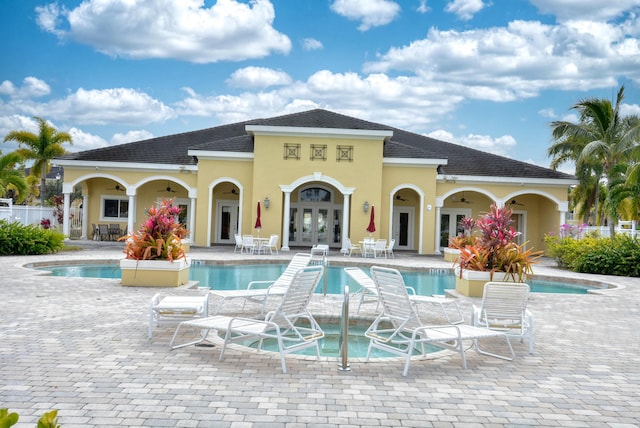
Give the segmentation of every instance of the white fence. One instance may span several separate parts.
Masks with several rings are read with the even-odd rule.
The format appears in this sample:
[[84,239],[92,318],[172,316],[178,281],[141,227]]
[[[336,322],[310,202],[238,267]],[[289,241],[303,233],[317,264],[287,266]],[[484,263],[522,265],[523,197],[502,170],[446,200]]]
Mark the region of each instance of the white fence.
[[[53,213],[54,207],[29,206],[19,205],[13,205],[11,199],[0,199],[0,219],[10,222],[17,222],[24,225],[39,225],[43,219],[48,219],[52,227],[56,227],[61,230],[62,226],[58,224],[57,220]],[[79,239],[82,235],[82,208],[71,207],[70,211],[69,226],[70,239]]]
[[[573,224],[566,224],[561,226],[560,236],[565,237],[571,237],[579,239],[587,235],[591,235],[596,234],[601,237],[610,237],[610,228],[607,226],[592,226]],[[636,228],[636,221],[620,221],[615,228],[615,234],[625,234],[630,236],[633,238],[637,237],[640,238],[640,232]]]

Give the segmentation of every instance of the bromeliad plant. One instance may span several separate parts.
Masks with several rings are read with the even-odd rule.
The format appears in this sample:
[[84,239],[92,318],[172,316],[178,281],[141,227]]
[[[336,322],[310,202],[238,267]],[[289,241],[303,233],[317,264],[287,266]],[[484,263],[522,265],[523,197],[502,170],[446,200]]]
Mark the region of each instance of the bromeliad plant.
[[173,205],[173,199],[164,199],[156,205],[151,207],[146,211],[147,218],[143,223],[138,231],[120,239],[126,239],[126,245],[124,250],[127,259],[140,260],[167,260],[172,261],[186,257],[182,242],[183,238],[187,236],[188,232],[177,220],[180,208]]
[[485,214],[476,221],[474,226],[479,232],[472,243],[459,247],[460,254],[455,263],[459,266],[459,274],[462,275],[463,270],[484,271],[490,272],[491,280],[495,272],[503,272],[509,276],[515,281],[522,282],[533,274],[532,266],[542,255],[542,251],[535,251],[531,249],[525,249],[526,243],[518,244],[516,240],[520,233],[515,231],[511,226],[514,222],[511,218],[513,212],[507,207],[498,208],[494,203],[491,207],[489,212]]

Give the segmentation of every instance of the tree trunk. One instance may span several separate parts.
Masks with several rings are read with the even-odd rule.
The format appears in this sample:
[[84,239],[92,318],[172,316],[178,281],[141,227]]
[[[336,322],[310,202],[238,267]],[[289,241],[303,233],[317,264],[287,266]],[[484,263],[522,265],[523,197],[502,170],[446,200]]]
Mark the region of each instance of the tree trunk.
[[41,173],[40,195],[41,206],[44,207],[45,203],[46,178],[46,162],[43,162]]

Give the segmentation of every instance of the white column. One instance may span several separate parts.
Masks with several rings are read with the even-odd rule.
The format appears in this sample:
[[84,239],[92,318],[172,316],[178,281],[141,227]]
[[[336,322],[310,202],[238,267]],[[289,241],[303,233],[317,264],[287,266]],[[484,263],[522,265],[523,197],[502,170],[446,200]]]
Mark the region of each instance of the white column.
[[129,205],[128,209],[127,228],[127,233],[131,235],[134,231],[135,223],[135,219],[136,203],[135,190],[134,193],[129,195]]
[[[88,232],[88,225],[89,227],[88,221],[89,215],[88,217],[89,207],[89,195],[83,195],[82,210],[82,239],[89,239]],[[93,229],[91,232],[91,239],[93,236]]]
[[350,194],[343,194],[343,209],[342,222],[341,245],[341,249],[344,250],[346,249],[346,239],[349,238],[349,232],[350,208],[349,210],[350,204]]
[[197,198],[190,198],[189,217],[189,227],[190,233],[189,238],[192,244],[196,243],[195,242],[195,232],[196,204]]
[[70,221],[69,219],[70,215],[70,192],[64,192],[63,218],[63,232],[65,239],[69,239],[69,233],[70,229],[69,225]]
[[290,249],[288,244],[289,242],[289,234],[290,212],[290,195],[291,195],[290,191],[285,191],[284,195],[283,220],[283,229],[282,244],[281,251],[289,251]]
[[434,234],[435,238],[434,253],[437,254],[441,254],[441,252],[439,248],[440,240],[441,217],[440,210],[441,210],[441,206],[439,206],[436,202],[435,215],[435,232]]

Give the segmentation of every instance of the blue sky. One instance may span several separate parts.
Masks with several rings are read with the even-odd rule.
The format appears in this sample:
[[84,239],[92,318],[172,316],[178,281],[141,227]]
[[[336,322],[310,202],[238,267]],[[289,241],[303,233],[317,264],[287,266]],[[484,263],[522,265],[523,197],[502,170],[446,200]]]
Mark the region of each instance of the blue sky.
[[[640,114],[640,0],[438,0],[152,0],[60,0],[7,0],[0,2],[0,35],[3,63],[0,69],[0,137],[15,129],[37,130],[31,116],[41,116],[74,136],[73,152],[256,118],[322,108],[397,127],[547,167],[546,150],[551,143],[549,123],[554,120],[577,120],[571,106],[585,97],[613,98],[619,86],[625,84],[624,114]],[[15,148],[14,143],[4,143],[0,148],[5,154]]]

